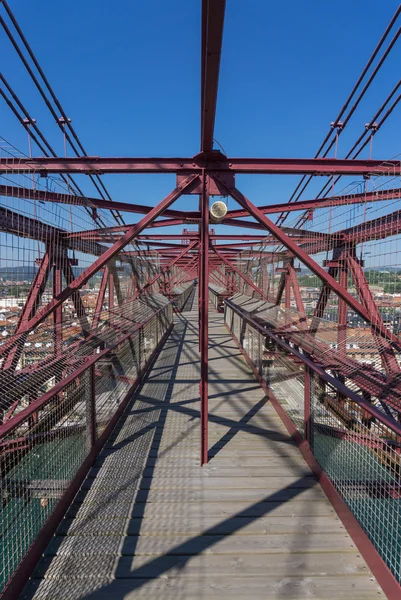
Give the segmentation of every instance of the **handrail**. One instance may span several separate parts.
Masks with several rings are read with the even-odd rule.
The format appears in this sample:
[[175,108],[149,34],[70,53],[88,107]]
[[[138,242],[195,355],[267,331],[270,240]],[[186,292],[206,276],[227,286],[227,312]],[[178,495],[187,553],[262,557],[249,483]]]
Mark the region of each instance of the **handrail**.
[[340,381],[328,374],[325,370],[320,367],[307,355],[298,351],[278,336],[269,328],[259,323],[247,315],[230,300],[226,298],[225,304],[242,318],[246,322],[264,336],[268,337],[274,341],[279,346],[299,359],[322,379],[328,383],[353,402],[357,404],[364,410],[377,419],[396,434],[401,437],[401,425],[394,419],[390,416],[383,413]]
[[53,397],[61,392],[78,377],[88,369],[111,352],[139,330],[145,326],[161,312],[165,310],[172,302],[171,300],[151,315],[141,323],[137,323],[131,331],[125,334],[120,338],[111,346],[98,353],[93,355],[86,359],[84,363],[75,370],[38,399],[30,404],[29,406],[18,413],[6,423],[0,426],[0,440],[10,433],[22,424],[25,420],[39,409],[47,405]]

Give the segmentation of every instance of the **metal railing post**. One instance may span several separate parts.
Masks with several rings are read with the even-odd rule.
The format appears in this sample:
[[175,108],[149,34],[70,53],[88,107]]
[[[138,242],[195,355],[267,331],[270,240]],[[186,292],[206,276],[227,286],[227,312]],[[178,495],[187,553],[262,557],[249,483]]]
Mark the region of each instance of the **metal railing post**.
[[304,438],[311,446],[311,384],[312,374],[310,368],[305,364],[304,373]]
[[88,446],[90,450],[94,445],[96,441],[96,372],[95,374],[96,364],[91,364],[88,371],[89,386],[88,392],[86,395],[86,411],[87,433]]

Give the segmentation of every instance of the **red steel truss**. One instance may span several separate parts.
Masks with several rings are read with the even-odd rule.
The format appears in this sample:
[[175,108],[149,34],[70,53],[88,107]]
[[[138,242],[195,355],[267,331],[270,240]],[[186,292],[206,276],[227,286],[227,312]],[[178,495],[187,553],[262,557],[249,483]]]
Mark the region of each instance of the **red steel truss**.
[[[226,0],[202,0],[202,20],[200,152],[191,158],[120,158],[91,156],[0,158],[0,175],[49,177],[54,174],[99,176],[103,174],[176,174],[176,187],[153,207],[132,202],[90,197],[78,193],[46,191],[21,185],[0,185],[0,196],[52,205],[82,206],[92,212],[109,210],[144,215],[135,223],[122,223],[71,230],[46,223],[35,216],[0,206],[0,230],[6,234],[46,245],[13,334],[0,344],[1,374],[9,387],[15,386],[16,399],[3,410],[0,438],[10,434],[26,418],[34,419],[37,411],[49,405],[65,387],[90,371],[92,390],[99,372],[98,361],[131,337],[133,330],[144,332],[148,317],[134,326],[130,304],[161,292],[172,304],[180,286],[198,283],[199,301],[200,403],[200,464],[208,463],[208,354],[209,294],[211,290],[256,330],[305,369],[305,394],[310,395],[312,373],[335,389],[339,412],[344,409],[344,398],[349,398],[363,410],[364,419],[379,419],[401,438],[401,390],[400,365],[401,339],[384,320],[376,304],[358,253],[364,245],[401,234],[401,210],[393,210],[357,224],[342,223],[336,230],[312,231],[305,218],[302,225],[285,226],[283,217],[276,224],[268,215],[307,211],[311,220],[316,211],[337,207],[383,205],[401,197],[401,188],[359,191],[355,193],[325,194],[319,198],[256,206],[236,185],[236,174],[330,176],[362,176],[366,182],[375,177],[389,180],[401,176],[400,160],[317,158],[230,158],[214,148],[214,130]],[[374,340],[382,367],[365,365],[347,354],[348,312],[359,316]],[[43,362],[34,366],[20,363],[26,343],[42,326],[52,338],[52,350]],[[296,259],[322,282],[312,319],[308,317],[297,274]],[[249,314],[240,311],[229,297],[239,294],[272,312],[284,310],[284,320],[262,325]],[[319,337],[328,303],[333,295],[337,302],[335,352],[330,352]],[[65,351],[63,343],[64,309],[70,302],[81,336]],[[214,196],[229,197],[239,205],[215,223],[209,209]],[[100,280],[93,317],[89,320],[81,292],[97,274]],[[110,345],[97,340],[106,312],[108,326],[115,336]],[[30,405],[16,412],[27,392],[24,381],[35,373]],[[140,270],[131,269],[127,288],[122,287],[118,270],[132,266],[138,258]],[[55,384],[51,391],[40,393],[49,368],[55,368]],[[173,209],[174,202],[185,195],[191,199],[191,211]],[[75,252],[91,258],[79,272],[74,271]],[[243,229],[239,234],[215,232],[209,225]],[[84,364],[77,357],[82,348],[91,348]],[[336,434],[340,438],[357,439],[358,432]],[[193,225],[193,229],[177,233],[177,227]],[[51,298],[45,295],[46,285],[51,284]],[[308,421],[304,432],[309,442]],[[327,257],[323,263],[318,257],[323,253]],[[351,282],[357,293],[351,293]],[[275,273],[279,280],[275,288]]]

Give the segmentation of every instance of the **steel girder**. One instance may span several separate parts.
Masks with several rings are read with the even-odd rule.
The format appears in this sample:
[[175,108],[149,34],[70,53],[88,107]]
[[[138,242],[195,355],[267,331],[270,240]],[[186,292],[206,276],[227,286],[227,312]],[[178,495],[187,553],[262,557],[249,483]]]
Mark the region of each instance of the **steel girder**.
[[371,326],[373,330],[389,341],[396,349],[401,350],[401,340],[380,323],[376,321],[363,305],[359,302],[346,290],[308,254],[274,223],[269,219],[236,188],[226,188],[228,193],[262,225],[282,244],[295,256],[317,276]]
[[401,165],[400,161],[319,158],[315,159],[281,158],[229,158],[217,151],[203,152],[191,158],[135,158],[131,157],[117,158],[110,157],[48,158],[41,157],[10,159],[0,158],[0,174],[25,173],[38,173],[43,176],[54,173],[85,174],[128,173],[180,173],[187,176],[193,174],[200,174],[205,171],[210,175],[227,172],[249,174],[293,175],[306,174],[321,176],[347,175],[354,176],[387,176],[396,177],[401,175]]
[[[57,298],[55,298],[40,310],[30,319],[22,325],[19,335],[37,326],[56,310],[62,303],[76,292],[95,274],[102,268],[142,231],[146,228],[148,224],[158,217],[164,209],[171,205],[176,199],[193,188],[197,183],[198,176],[191,175],[181,185],[176,188],[155,207],[137,224],[132,226],[121,239],[116,242],[108,249],[91,265],[86,269],[68,285]],[[0,347],[0,355],[2,355],[18,341],[18,336],[6,342]]]

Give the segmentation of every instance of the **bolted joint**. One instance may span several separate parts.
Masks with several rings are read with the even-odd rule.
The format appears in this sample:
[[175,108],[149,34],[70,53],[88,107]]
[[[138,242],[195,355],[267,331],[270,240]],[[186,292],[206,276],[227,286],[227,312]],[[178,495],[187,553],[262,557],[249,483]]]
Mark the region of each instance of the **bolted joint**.
[[334,121],[330,123],[330,126],[332,130],[336,129],[340,131],[342,131],[344,127],[344,123],[341,121]]

